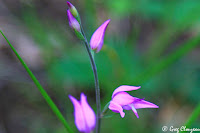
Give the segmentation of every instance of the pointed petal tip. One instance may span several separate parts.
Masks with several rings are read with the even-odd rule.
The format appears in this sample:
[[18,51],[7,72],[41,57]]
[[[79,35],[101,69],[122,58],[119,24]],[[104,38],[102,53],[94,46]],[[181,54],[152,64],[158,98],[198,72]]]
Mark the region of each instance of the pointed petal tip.
[[68,1],[67,0],[67,4],[70,9],[72,6],[72,4]]
[[109,20],[105,21],[109,23],[111,20],[112,19],[107,19]]
[[134,102],[134,106],[136,109],[145,108],[159,108],[159,106],[158,106],[153,103],[143,100],[136,100],[138,101]]
[[82,97],[86,97],[86,96],[82,91],[81,96]]
[[159,108],[159,106],[155,105],[155,106],[151,108]]
[[68,96],[71,101],[74,97],[70,95],[68,95]]
[[110,19],[107,20],[103,23],[107,23],[107,24],[112,20]]
[[81,93],[80,97],[80,101],[86,100],[87,102],[87,96],[83,93]]
[[133,112],[137,118],[138,120],[139,118],[139,117],[138,113],[133,111]]
[[74,97],[70,95],[68,95],[69,99],[70,99],[74,105],[74,102],[78,101],[77,102],[79,101]]
[[104,26],[105,30],[104,28],[105,31],[107,27],[110,22],[111,19],[106,20],[100,27],[103,26]]
[[124,118],[125,114],[124,112],[120,112],[121,117]]
[[134,113],[139,120],[139,116],[137,112],[134,112]]

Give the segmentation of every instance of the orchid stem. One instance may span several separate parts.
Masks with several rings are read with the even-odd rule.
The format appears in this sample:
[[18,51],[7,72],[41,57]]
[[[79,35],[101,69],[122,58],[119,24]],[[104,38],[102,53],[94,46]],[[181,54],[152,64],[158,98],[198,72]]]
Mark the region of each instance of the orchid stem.
[[89,46],[89,44],[86,37],[83,29],[81,25],[81,30],[84,37],[84,43],[87,50],[87,52],[89,56],[93,72],[94,76],[95,84],[96,97],[97,113],[97,118],[96,129],[96,133],[99,133],[100,131],[101,115],[101,110],[100,95],[100,91],[98,77],[97,70],[95,62],[94,57],[91,52],[91,50]]
[[47,93],[43,88],[39,82],[31,71],[23,60],[12,45],[11,44],[1,30],[0,31],[0,32],[7,42],[17,57],[21,63],[22,65],[25,69],[35,84],[42,95],[43,97],[46,101],[52,110],[58,118],[60,121],[64,126],[69,133],[73,133],[72,129],[70,127],[65,119],[55,104]]

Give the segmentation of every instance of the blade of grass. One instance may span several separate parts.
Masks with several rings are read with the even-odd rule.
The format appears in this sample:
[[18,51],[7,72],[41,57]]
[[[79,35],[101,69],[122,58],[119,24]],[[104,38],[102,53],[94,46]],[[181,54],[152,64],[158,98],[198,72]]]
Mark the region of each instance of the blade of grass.
[[5,39],[17,57],[29,75],[35,84],[42,95],[52,110],[58,118],[63,125],[64,125],[66,129],[69,133],[73,133],[72,129],[70,127],[65,119],[55,104],[51,99],[47,93],[43,88],[39,82],[33,74],[26,64],[20,56],[15,49],[8,40],[1,30],[0,31],[2,35]]
[[145,81],[150,79],[150,78],[154,76],[165,69],[166,68],[168,67],[176,61],[182,57],[186,54],[190,52],[193,49],[199,45],[200,45],[200,37],[198,36],[197,36],[193,38],[181,45],[180,48],[178,48],[172,53],[160,61],[159,61],[152,63],[152,65],[140,75],[136,76],[133,81],[136,81],[137,84],[141,84],[145,82]]
[[186,128],[189,128],[192,124],[200,115],[200,103],[199,103],[192,113],[188,119],[185,124]]

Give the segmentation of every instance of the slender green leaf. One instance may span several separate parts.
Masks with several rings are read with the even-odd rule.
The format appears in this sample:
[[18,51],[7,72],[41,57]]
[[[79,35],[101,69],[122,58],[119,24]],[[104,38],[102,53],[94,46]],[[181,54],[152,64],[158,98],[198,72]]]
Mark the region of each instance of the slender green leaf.
[[8,40],[1,30],[0,31],[1,33],[11,48],[21,63],[31,78],[44,98],[52,110],[61,122],[65,127],[69,133],[73,133],[72,129],[69,126],[67,122],[59,110],[55,104],[51,99],[47,93],[43,88],[39,82],[33,74],[26,64],[20,56],[15,49]]
[[189,118],[186,122],[185,124],[186,128],[189,128],[192,124],[200,115],[200,103],[199,103],[192,113]]
[[157,74],[163,70],[168,67],[176,61],[182,57],[186,54],[190,52],[193,49],[199,45],[200,45],[200,37],[198,36],[196,37],[195,37],[186,42],[178,48],[173,52],[166,57],[159,61],[155,62],[153,62],[151,66],[140,75],[136,76],[135,80],[132,81],[137,81],[138,84],[144,83],[144,82]]

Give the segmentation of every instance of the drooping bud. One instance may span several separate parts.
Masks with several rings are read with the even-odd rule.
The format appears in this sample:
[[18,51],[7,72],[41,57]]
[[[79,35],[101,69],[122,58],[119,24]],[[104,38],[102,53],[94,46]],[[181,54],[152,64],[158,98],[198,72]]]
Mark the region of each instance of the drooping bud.
[[83,34],[82,36],[80,25],[78,21],[74,18],[70,10],[68,8],[67,13],[68,19],[70,27],[72,28],[79,39],[84,39]]
[[104,35],[107,27],[110,21],[110,19],[106,21],[93,33],[93,34],[90,41],[90,45],[91,49],[96,50],[96,53],[98,53],[101,49],[103,45],[104,41]]
[[70,11],[74,18],[76,18],[79,23],[80,23],[80,17],[78,12],[76,8],[75,9],[75,5],[74,7],[69,1],[67,1],[67,5],[68,5]]

